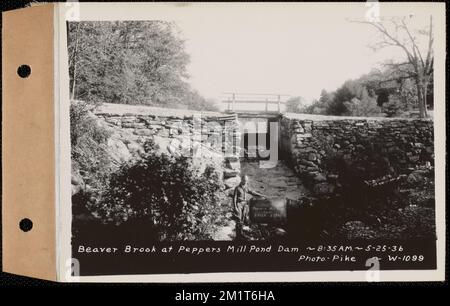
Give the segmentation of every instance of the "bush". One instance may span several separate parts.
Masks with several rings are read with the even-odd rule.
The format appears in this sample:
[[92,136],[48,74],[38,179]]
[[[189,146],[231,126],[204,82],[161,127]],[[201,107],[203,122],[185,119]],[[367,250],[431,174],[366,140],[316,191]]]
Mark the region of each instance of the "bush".
[[212,169],[207,169],[203,175],[191,168],[188,157],[169,157],[165,154],[161,155],[157,154],[154,142],[150,140],[144,144],[145,152],[140,160],[130,163],[126,163],[115,173],[111,177],[108,190],[105,194],[98,208],[99,213],[103,219],[118,224],[125,223],[145,224],[145,230],[155,234],[160,240],[197,239],[208,239],[208,233],[217,218],[218,210],[217,192],[220,188],[219,179]]
[[353,98],[349,101],[343,103],[347,109],[347,114],[351,116],[366,117],[374,117],[381,116],[381,110],[378,106],[375,98],[370,97],[366,96],[361,99],[355,98],[357,97]]
[[108,138],[110,134],[106,129],[98,125],[96,119],[90,116],[90,105],[80,102],[72,102],[70,109],[71,157],[72,161],[72,173],[79,173],[85,182],[95,189],[100,189],[106,182],[109,176],[111,159],[107,153],[106,144]]
[[396,117],[401,115],[404,107],[403,104],[397,95],[390,95],[389,97],[389,101],[385,103],[384,103],[382,108],[384,113],[389,117]]

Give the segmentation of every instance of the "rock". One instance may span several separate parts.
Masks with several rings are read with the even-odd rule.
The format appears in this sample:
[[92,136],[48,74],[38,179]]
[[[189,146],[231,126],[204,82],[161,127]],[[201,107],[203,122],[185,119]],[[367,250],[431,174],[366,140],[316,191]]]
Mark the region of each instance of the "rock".
[[144,151],[143,147],[136,142],[132,141],[134,142],[128,142],[127,147],[132,154],[135,155],[139,155],[143,153],[144,153]]
[[333,174],[329,174],[328,173],[327,178],[334,181],[337,180],[338,176],[339,175]]
[[285,236],[287,233],[284,229],[280,228],[276,228],[274,231],[274,235],[280,237]]
[[304,148],[303,152],[308,153],[316,153],[317,151],[317,150],[311,147],[309,147],[305,149]]
[[224,178],[229,178],[239,176],[240,172],[240,170],[226,169],[224,169],[223,176],[224,174]]
[[323,182],[327,180],[325,176],[323,174],[319,173],[317,173],[313,178],[314,181],[317,182]]
[[192,155],[191,147],[189,146],[185,147],[181,147],[181,149],[180,154],[185,157],[191,157]]
[[311,152],[308,156],[308,160],[311,161],[316,161],[317,159],[317,158],[316,154],[312,153]]
[[126,145],[121,140],[113,138],[109,138],[107,142],[108,150],[109,153],[110,151],[110,155],[115,161],[120,163],[128,161],[132,156]]
[[237,186],[238,184],[239,186],[240,181],[240,177],[232,177],[234,178],[229,178],[224,180],[224,184],[226,187],[227,188],[233,188]]
[[175,129],[171,128],[169,131],[169,135],[171,136],[178,135],[181,133],[179,129]]
[[135,128],[135,124],[133,123],[122,122],[122,127],[125,128]]
[[121,121],[117,118],[111,117],[107,117],[105,120],[106,122],[111,124],[118,125],[120,122]]
[[124,123],[132,123],[136,122],[136,118],[134,117],[127,117],[124,116],[121,118],[121,122]]
[[181,142],[180,140],[175,138],[176,139],[173,139],[170,143],[170,145],[176,149],[180,148]]
[[234,193],[234,188],[228,188],[224,190],[225,195],[228,197],[233,197]]
[[152,130],[148,129],[138,129],[133,131],[133,134],[141,136],[150,136],[154,134],[154,132]]
[[167,147],[168,152],[172,155],[174,156],[178,156],[180,154],[177,149],[173,146],[169,144]]
[[361,227],[365,227],[365,224],[361,221],[349,221],[344,224],[344,227],[352,227],[356,228]]
[[77,171],[72,171],[71,180],[71,184],[74,185],[79,185],[84,184],[83,180],[79,172]]
[[192,142],[190,138],[188,137],[181,137],[183,138],[179,138],[179,139],[181,143],[180,142],[180,147],[183,149],[189,148],[190,150],[192,143]]
[[333,193],[335,188],[334,185],[324,182],[316,184],[315,184],[313,188],[313,192],[318,195],[324,195]]
[[73,195],[79,192],[85,188],[85,184],[83,180],[83,179],[78,171],[73,171],[71,177],[71,183],[72,195]]
[[239,161],[234,161],[226,160],[226,166],[230,169],[236,170],[240,170],[241,166]]
[[306,132],[310,132],[312,129],[312,124],[310,123],[305,122],[304,124],[303,122],[303,127]]
[[157,134],[159,135],[157,136],[163,137],[167,137],[167,139],[170,135],[169,130],[164,128],[164,129],[159,130]]
[[312,134],[310,133],[306,133],[302,134],[297,134],[297,139],[300,139],[301,140],[305,138],[311,138],[312,136]]
[[140,122],[138,123],[134,123],[134,128],[139,129],[146,128],[146,124],[144,122]]
[[308,166],[308,167],[317,168],[317,166],[314,162],[307,160],[300,159],[299,162],[301,164]]
[[364,149],[366,148],[362,145],[358,144],[357,146],[356,144],[356,149],[360,151],[366,150]]
[[410,162],[415,163],[419,161],[420,157],[416,155],[412,155],[414,156],[409,156],[409,158],[408,158]]

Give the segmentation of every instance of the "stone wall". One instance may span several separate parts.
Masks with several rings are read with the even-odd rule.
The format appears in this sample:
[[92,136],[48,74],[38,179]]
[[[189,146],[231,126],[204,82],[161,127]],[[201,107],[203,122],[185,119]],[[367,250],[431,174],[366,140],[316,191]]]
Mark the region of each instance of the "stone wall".
[[143,152],[143,143],[149,138],[153,139],[158,146],[161,154],[177,156],[181,155],[192,158],[192,164],[202,173],[207,166],[212,166],[223,175],[225,186],[230,188],[239,183],[240,167],[240,137],[239,126],[236,115],[227,115],[211,112],[199,112],[184,110],[141,106],[110,104],[104,104],[93,112],[98,119],[98,123],[108,129],[111,133],[108,142],[108,150],[117,164],[124,162],[137,157]]
[[[338,161],[342,161],[364,174],[364,179],[373,179],[388,174],[408,174],[416,167],[427,163],[434,164],[433,120],[344,117],[340,117],[294,114],[285,114],[280,118],[279,150],[281,159],[287,160],[292,167],[314,194],[320,195],[333,194],[339,183]],[[240,179],[241,132],[237,116],[211,112],[202,112],[141,106],[110,104],[104,104],[93,112],[99,123],[111,131],[111,135],[108,140],[108,150],[117,164],[139,157],[143,150],[143,144],[148,138],[152,138],[158,146],[161,154],[192,156],[192,164],[202,172],[209,165],[220,171],[226,188],[232,188],[238,184]]]
[[337,163],[341,160],[349,167],[353,167],[361,173],[368,179],[375,179],[381,176],[391,174],[397,175],[410,173],[418,166],[427,163],[433,164],[434,158],[434,143],[433,120],[374,118],[334,117],[287,114],[281,119],[280,140],[281,156],[288,160],[299,176],[303,178],[315,194],[332,194],[339,183],[338,171],[336,171]]

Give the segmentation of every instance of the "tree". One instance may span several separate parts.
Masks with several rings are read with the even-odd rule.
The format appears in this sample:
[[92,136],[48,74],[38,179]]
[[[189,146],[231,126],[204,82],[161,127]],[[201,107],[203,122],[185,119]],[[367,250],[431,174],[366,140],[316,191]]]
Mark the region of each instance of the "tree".
[[178,33],[177,27],[171,22],[152,20],[154,21],[94,21],[72,22],[68,23],[68,45],[71,98],[85,101],[91,104],[96,104],[104,102],[130,104],[143,104],[170,107],[211,108],[208,102],[190,87],[187,81],[189,77],[187,70],[190,56],[186,53],[184,41]]
[[320,98],[317,100],[318,99],[313,100],[313,101],[310,106],[305,107],[303,111],[306,113],[313,114],[325,115],[329,113],[330,106],[333,102],[335,96],[333,92],[327,92],[324,88],[321,92]]
[[[402,62],[392,62],[388,63],[394,73],[393,79],[413,79],[416,85],[419,114],[421,118],[427,117],[427,102],[429,85],[432,80],[433,74],[434,53],[433,52],[433,19],[430,15],[429,24],[426,29],[413,31],[407,23],[413,19],[411,14],[409,17],[396,18],[392,18],[388,21],[358,21],[358,22],[371,25],[376,29],[381,36],[379,41],[372,46],[373,50],[378,50],[382,48],[391,47],[400,48],[404,53],[406,57],[406,61]],[[426,47],[422,49],[419,42],[419,36],[426,38]]]
[[347,110],[347,114],[353,116],[363,116],[367,117],[374,116],[381,116],[381,110],[377,104],[377,100],[376,96],[370,96],[365,86],[360,85],[359,83],[354,82],[347,85],[351,88],[349,90],[354,97],[349,101],[344,101],[343,104]]
[[335,97],[334,93],[327,92],[324,88],[321,92],[321,94],[317,104],[315,106],[312,113],[319,114],[326,114],[328,109],[330,105],[333,101]]
[[355,97],[355,95],[352,91],[351,89],[352,85],[351,86],[351,81],[346,81],[341,87],[337,89],[335,93],[334,98],[329,105],[327,109],[327,114],[332,115],[342,115],[348,112],[348,110],[344,104],[344,102],[351,101],[351,99]]
[[289,98],[286,102],[286,112],[295,113],[302,113],[304,109],[304,100],[303,98],[298,96],[299,97],[295,97]]
[[389,101],[383,105],[383,111],[387,116],[388,117],[395,117],[401,114],[403,110],[404,105],[401,101],[399,96],[397,95],[390,95],[389,97]]

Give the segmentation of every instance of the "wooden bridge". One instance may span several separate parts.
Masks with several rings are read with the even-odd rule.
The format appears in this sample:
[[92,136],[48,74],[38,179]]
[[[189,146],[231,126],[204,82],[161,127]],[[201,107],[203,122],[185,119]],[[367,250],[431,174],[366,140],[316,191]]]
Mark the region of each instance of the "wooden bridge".
[[240,93],[229,92],[223,93],[224,99],[223,97],[222,103],[227,103],[227,112],[240,113],[272,113],[270,114],[278,113],[276,114],[282,113],[282,106],[290,96],[283,94],[272,94],[250,93]]

